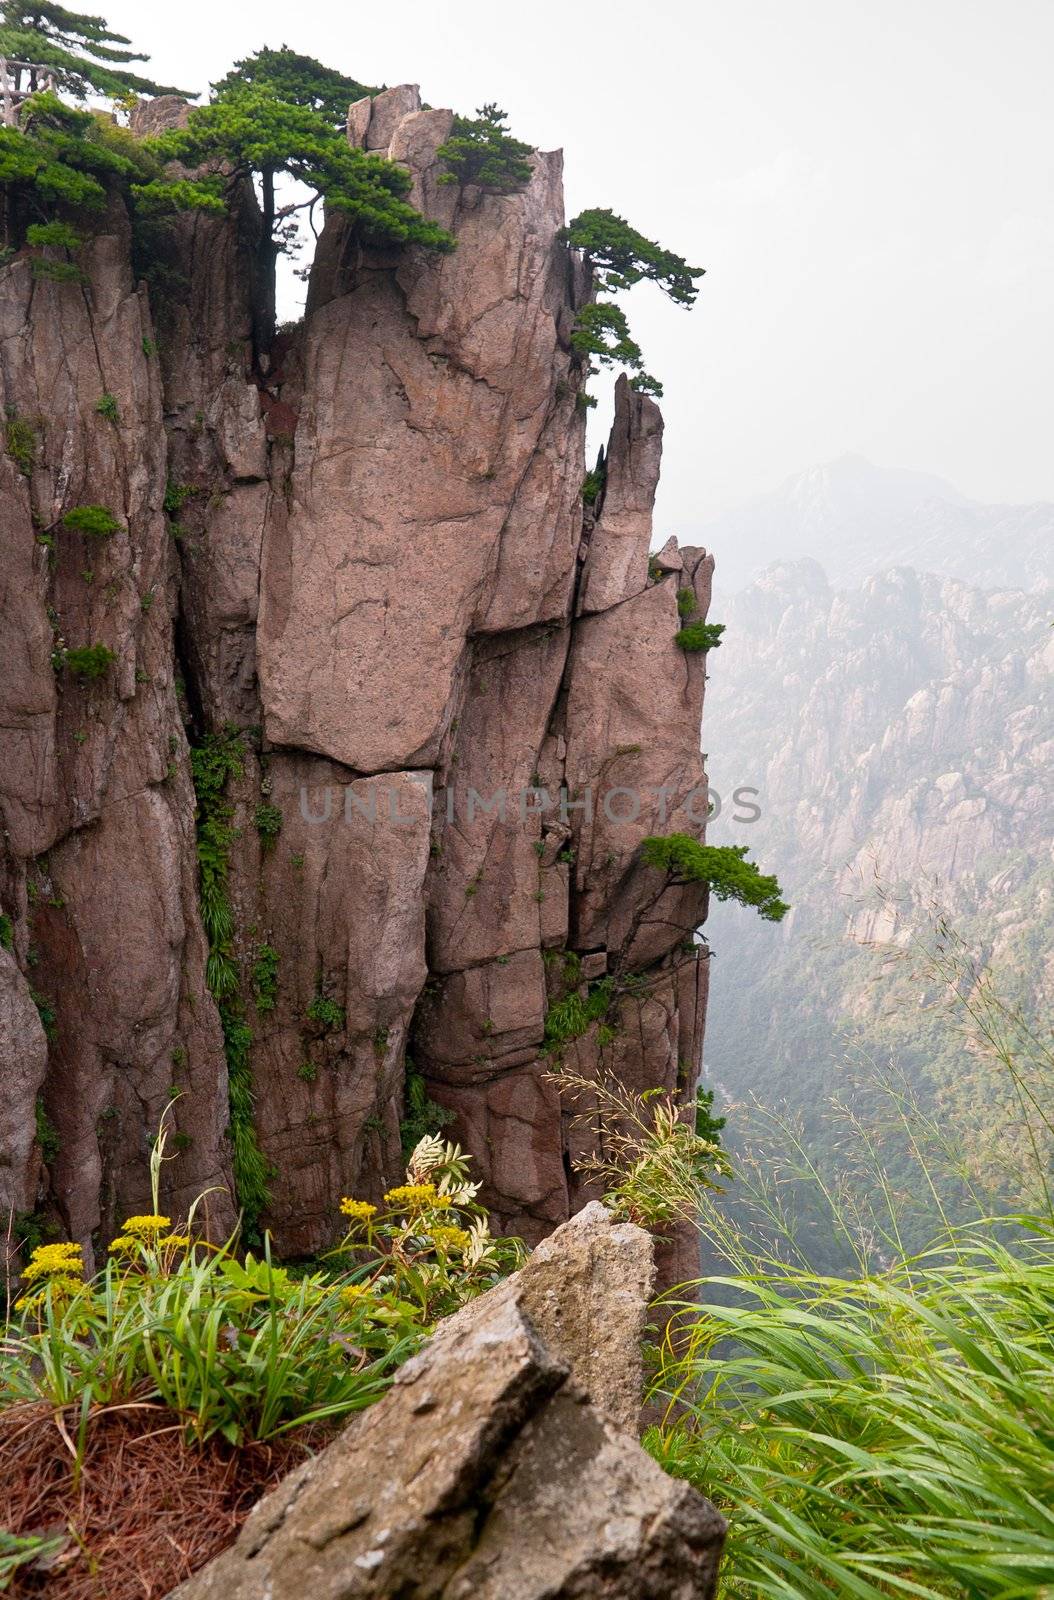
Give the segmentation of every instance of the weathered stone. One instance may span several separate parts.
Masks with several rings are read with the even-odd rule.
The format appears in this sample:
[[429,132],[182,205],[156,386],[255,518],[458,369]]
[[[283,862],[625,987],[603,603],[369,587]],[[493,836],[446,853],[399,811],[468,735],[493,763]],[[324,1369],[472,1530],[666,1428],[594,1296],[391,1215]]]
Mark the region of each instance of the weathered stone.
[[684,571],[684,562],[675,537],[671,536],[660,550],[651,554],[649,562],[662,573],[679,572]]
[[132,110],[130,118],[130,126],[133,132],[140,137],[154,137],[164,132],[186,126],[191,108],[187,100],[177,95],[160,95],[150,99],[138,101]]
[[593,1402],[624,1430],[637,1435],[643,1391],[642,1341],[655,1276],[650,1235],[630,1223],[616,1223],[602,1204],[592,1202],[536,1247],[523,1269],[511,1281],[518,1302],[552,1354],[568,1365]]
[[[439,816],[451,818],[441,835],[441,853],[436,859],[429,883],[430,964],[440,973],[480,963],[539,945],[541,919],[553,902],[537,898],[544,890],[537,848],[543,836],[540,797],[530,794],[564,669],[570,637],[566,628],[555,631],[537,629],[478,641],[468,673],[446,789],[438,797]],[[559,937],[563,943],[567,924],[565,904]]]
[[582,580],[579,612],[603,611],[641,592],[647,584],[654,498],[661,464],[663,421],[656,401],[633,390],[624,374],[615,384],[615,412],[606,459],[605,480],[599,516],[592,532]]
[[363,272],[350,291],[319,307],[308,319],[303,348],[303,401],[287,498],[274,504],[264,546],[257,647],[266,730],[271,741],[314,750],[362,772],[435,765],[452,718],[471,627],[491,607],[502,542],[516,502],[514,540],[530,527],[540,542],[531,602],[516,599],[523,622],[540,620],[569,603],[573,560],[568,487],[559,472],[529,470],[553,409],[572,403],[556,394],[570,366],[557,337],[557,314],[568,292],[554,247],[563,212],[559,161],[541,157],[525,192],[492,198],[455,221],[458,249],[448,256],[412,255],[396,272]]
[[[3,587],[2,637],[13,642],[11,671],[5,671],[0,797],[4,828],[4,898],[18,919],[17,951],[34,950],[33,987],[56,1013],[42,1098],[59,1143],[44,1201],[63,1228],[83,1243],[149,1201],[149,1144],[175,1079],[181,1091],[173,1122],[187,1140],[164,1172],[164,1201],[176,1210],[210,1185],[226,1185],[226,1077],[218,1018],[204,983],[205,943],[197,908],[192,792],[175,688],[172,542],[161,510],[167,475],[160,378],[146,296],[131,281],[128,222],[116,206],[81,253],[88,285],[34,280],[24,257],[0,271],[0,357],[5,403],[34,429],[35,457],[29,484],[5,457],[0,470],[2,571],[24,581]],[[117,658],[102,678],[85,681],[61,665],[63,648],[104,644]],[[62,526],[66,511],[97,504],[113,512],[121,531],[97,540]],[[211,1205],[220,1226],[232,1220],[231,1207],[217,1196]],[[50,553],[33,539],[39,529],[52,541]],[[104,396],[113,397],[113,416],[98,410]]]
[[[644,836],[678,831],[701,835],[707,816],[705,777],[698,749],[704,682],[703,656],[683,653],[673,642],[680,624],[674,579],[666,578],[612,609],[580,619],[574,631],[561,723],[567,742],[566,779],[573,797],[591,800],[591,810],[571,813],[576,855],[571,939],[575,948],[617,951],[636,968],[659,959],[703,919],[706,897],[699,888],[664,891],[658,874],[639,865],[638,848]],[[650,693],[642,698],[639,686],[646,682]]]
[[370,123],[372,107],[372,100],[369,95],[349,105],[347,117],[347,135],[349,143],[354,147],[365,148],[366,138]]
[[404,118],[421,110],[419,85],[405,84],[381,92],[372,98],[370,104],[370,117],[365,143],[367,150],[387,152],[397,129]]
[[43,1083],[47,1065],[47,1039],[29,988],[11,954],[0,946],[0,1062],[3,1074],[3,1092],[0,1096],[0,1217],[31,1211],[35,1206],[40,1155],[36,1150],[36,1099]]
[[[339,1232],[338,1198],[351,1192],[378,1199],[385,1183],[395,1181],[402,1168],[400,1137],[405,1052],[411,1016],[426,976],[423,884],[429,857],[429,775],[422,773],[393,773],[352,782],[347,772],[314,756],[275,752],[265,762],[266,801],[282,815],[280,843],[261,853],[251,822],[261,777],[248,769],[232,820],[242,824],[245,843],[237,858],[233,887],[240,926],[256,930],[244,948],[247,969],[263,944],[277,952],[277,991],[271,1008],[255,1017],[253,1063],[257,1134],[275,1169],[267,1219],[280,1251],[298,1256],[319,1250]],[[320,994],[340,1009],[341,1021],[328,1025],[312,1023],[309,1009]]]
[[[580,1600],[603,1593],[612,1600],[711,1600],[726,1526],[713,1507],[688,1486],[669,1479],[612,1415],[631,1423],[631,1386],[639,1380],[639,1338],[651,1282],[649,1240],[635,1228],[613,1226],[601,1207],[590,1211],[554,1236],[543,1256],[441,1325],[429,1345],[399,1372],[392,1391],[319,1456],[296,1471],[255,1508],[235,1545],[174,1592],[173,1600],[346,1600],[400,1596],[416,1600]],[[610,1410],[594,1402],[582,1376],[605,1396]]]
[[[712,561],[668,544],[657,563],[668,579],[649,588],[647,549],[662,430],[658,410],[620,382],[600,519],[584,518],[582,374],[568,344],[578,310],[593,292],[588,263],[564,249],[561,155],[534,152],[530,184],[509,196],[441,182],[451,111],[422,111],[415,87],[399,86],[349,109],[349,138],[406,165],[413,203],[458,237],[454,253],[369,248],[334,214],[314,259],[306,320],[269,341],[252,304],[261,217],[249,184],[236,191],[234,216],[179,215],[159,235],[159,278],[183,285],[148,302],[131,281],[128,222],[118,206],[82,254],[91,290],[34,280],[22,254],[0,270],[2,401],[41,425],[31,483],[1,451],[3,632],[0,894],[16,919],[15,956],[37,946],[36,986],[58,1011],[43,1097],[61,1138],[48,1202],[83,1240],[120,1208],[143,1209],[150,1135],[173,1083],[181,1151],[163,1175],[173,1210],[228,1174],[226,1069],[216,1008],[206,989],[186,737],[239,729],[244,770],[228,784],[235,1007],[252,1033],[250,1063],[257,1138],[276,1171],[266,1221],[282,1251],[313,1251],[330,1238],[341,1192],[379,1193],[398,1176],[407,1042],[433,1096],[454,1110],[497,1220],[537,1240],[586,1198],[544,1051],[546,975],[564,971],[563,948],[583,955],[583,982],[642,968],[650,1000],[618,1049],[625,1081],[689,1096],[701,1039],[672,948],[705,908],[699,891],[666,894],[637,858],[646,833],[702,827],[685,806],[701,775],[697,754],[703,663],[674,649],[676,585],[694,584],[705,615]],[[55,645],[105,642],[119,657],[107,679],[83,685],[53,671]],[[126,530],[92,548],[55,525],[72,504],[109,504]],[[646,791],[636,819],[570,812],[592,786],[597,808],[618,785]],[[186,104],[159,98],[135,113],[141,130],[181,125]],[[12,1170],[25,1171],[26,1084],[8,1141]],[[275,1003],[259,1005],[254,973],[263,950],[277,963]],[[308,1016],[319,993],[344,1015],[340,1027]],[[281,813],[281,838],[265,849],[260,810]],[[394,792],[412,827],[388,818],[383,797]],[[117,424],[95,410],[102,393],[115,395]],[[166,482],[184,503],[165,518]],[[333,822],[316,821],[332,790]]]

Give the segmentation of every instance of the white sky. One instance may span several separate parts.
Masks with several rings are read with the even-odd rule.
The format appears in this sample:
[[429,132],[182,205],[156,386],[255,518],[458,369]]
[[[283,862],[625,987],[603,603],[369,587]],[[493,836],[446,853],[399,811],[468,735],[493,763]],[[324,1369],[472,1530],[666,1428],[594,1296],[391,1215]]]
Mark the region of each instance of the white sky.
[[507,108],[514,132],[543,148],[564,147],[569,215],[589,205],[611,206],[641,230],[707,268],[695,312],[676,309],[648,285],[639,287],[625,303],[648,366],[665,383],[666,446],[659,524],[673,533],[725,505],[770,488],[791,472],[853,450],[884,464],[933,470],[979,500],[1054,499],[1051,376],[1054,366],[1054,94],[1054,4],[1045,0],[640,0],[541,0],[503,7],[492,0],[401,0],[398,5],[333,4],[330,0],[180,0],[178,6],[99,0],[112,25],[151,52],[154,75],[201,89],[254,47],[287,43],[368,82],[419,81],[426,101],[468,112],[490,99]]

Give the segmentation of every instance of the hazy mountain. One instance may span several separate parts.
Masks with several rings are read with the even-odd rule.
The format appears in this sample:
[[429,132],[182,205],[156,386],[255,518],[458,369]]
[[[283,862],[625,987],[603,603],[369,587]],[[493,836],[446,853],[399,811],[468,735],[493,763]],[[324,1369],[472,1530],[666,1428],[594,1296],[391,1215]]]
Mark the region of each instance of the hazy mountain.
[[[847,1037],[877,1058],[892,1053],[931,1089],[961,1067],[930,1030],[912,985],[875,991],[875,959],[854,941],[898,934],[872,888],[876,876],[903,898],[923,900],[934,886],[978,954],[1007,970],[1025,1000],[1054,996],[1054,869],[1051,845],[1051,770],[1054,763],[1054,637],[1049,596],[985,588],[900,567],[853,587],[835,588],[815,560],[779,563],[722,607],[726,638],[710,660],[704,733],[711,783],[724,805],[710,833],[714,842],[744,842],[765,870],[776,871],[794,911],[777,929],[734,907],[714,907],[707,930],[715,953],[706,1048],[707,1069],[735,1098],[753,1090],[770,1105],[783,1100],[803,1114],[816,1150],[834,1159],[832,1136],[821,1128],[818,1109],[831,1094],[845,1090]],[[745,784],[760,789],[761,818],[752,823],[733,821],[732,791]]]
[[792,476],[778,489],[690,529],[690,535],[715,553],[717,595],[736,591],[773,561],[811,557],[823,566],[834,584],[851,584],[891,566],[906,565],[986,587],[1049,587],[1054,571],[1054,504],[992,505],[970,502],[939,477],[924,473],[879,467],[854,454]]

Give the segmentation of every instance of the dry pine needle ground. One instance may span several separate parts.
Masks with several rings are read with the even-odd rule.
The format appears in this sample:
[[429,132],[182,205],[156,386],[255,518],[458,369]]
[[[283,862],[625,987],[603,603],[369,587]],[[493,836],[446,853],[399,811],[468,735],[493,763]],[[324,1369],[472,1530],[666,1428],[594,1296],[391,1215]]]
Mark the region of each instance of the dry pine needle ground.
[[7,1592],[12,1600],[45,1595],[51,1600],[158,1600],[232,1541],[256,1499],[308,1453],[304,1435],[272,1445],[253,1445],[236,1451],[218,1439],[202,1447],[186,1444],[178,1418],[166,1409],[148,1404],[99,1410],[87,1425],[83,1472],[75,1483],[71,1445],[79,1420],[71,1410],[57,1416],[46,1404],[17,1406],[0,1414],[0,1526],[13,1535],[65,1534],[65,1545],[44,1563],[18,1568]]

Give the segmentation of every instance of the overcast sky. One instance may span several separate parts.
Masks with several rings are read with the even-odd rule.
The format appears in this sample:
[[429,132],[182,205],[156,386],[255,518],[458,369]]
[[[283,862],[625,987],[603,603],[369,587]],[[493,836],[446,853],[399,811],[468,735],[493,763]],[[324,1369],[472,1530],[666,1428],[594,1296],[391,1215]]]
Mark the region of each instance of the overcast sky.
[[1054,134],[1050,77],[1054,51],[1052,0],[609,0],[599,5],[566,0],[495,6],[494,0],[402,0],[396,5],[304,0],[181,0],[177,7],[99,0],[112,24],[151,52],[156,76],[202,90],[240,54],[285,42],[368,82],[420,82],[426,101],[468,112],[490,99],[507,108],[514,132],[543,148],[563,147],[569,214],[590,205],[609,206],[707,271],[694,312],[676,309],[648,285],[628,296],[627,311],[650,368],[665,383],[666,453],[658,520],[669,532],[770,487],[792,472],[853,450],[884,464],[932,470],[979,500],[1054,499],[1051,380],[1054,369]]

